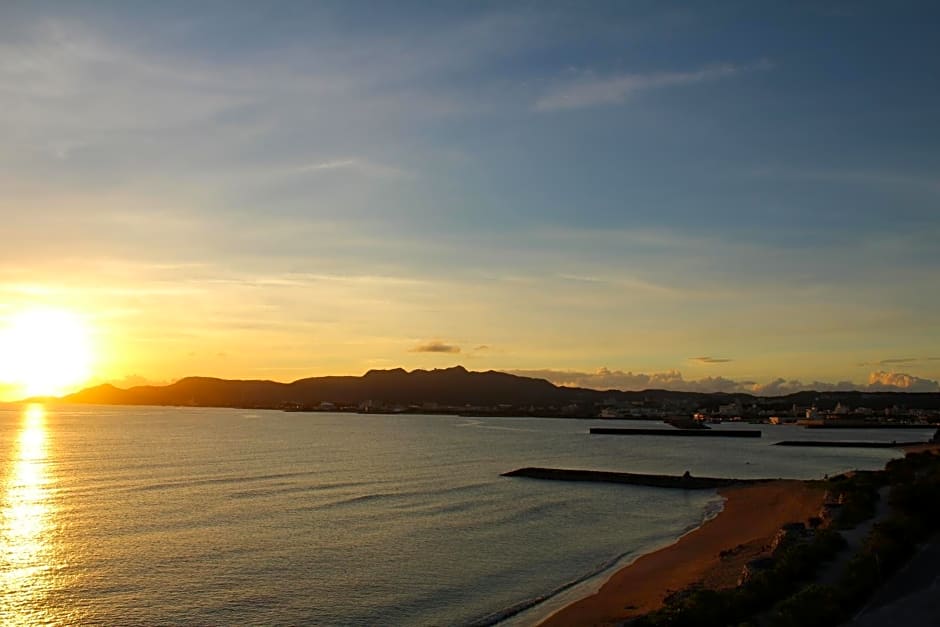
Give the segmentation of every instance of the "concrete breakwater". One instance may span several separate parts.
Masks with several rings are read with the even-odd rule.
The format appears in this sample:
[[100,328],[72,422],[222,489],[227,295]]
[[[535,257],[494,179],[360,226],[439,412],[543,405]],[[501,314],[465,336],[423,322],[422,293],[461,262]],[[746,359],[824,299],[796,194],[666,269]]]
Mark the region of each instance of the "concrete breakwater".
[[697,477],[687,474],[680,476],[603,471],[530,467],[526,467],[507,472],[500,475],[507,477],[521,477],[548,480],[616,483],[660,488],[683,489],[713,489],[745,484],[771,481],[767,479],[737,479],[727,478]]
[[868,448],[872,449],[897,448],[926,443],[922,441],[912,442],[884,442],[862,441],[808,441],[781,441],[774,444],[776,446],[801,447],[832,448]]
[[855,420],[844,420],[838,421],[832,420],[816,424],[806,424],[803,428],[810,429],[890,429],[894,430],[899,429],[933,429],[939,425],[932,423],[927,424],[874,422]]
[[615,435],[646,435],[692,437],[720,437],[743,438],[762,438],[762,432],[758,430],[692,429],[668,428],[663,429],[657,428],[622,428],[594,427],[589,429],[591,434]]

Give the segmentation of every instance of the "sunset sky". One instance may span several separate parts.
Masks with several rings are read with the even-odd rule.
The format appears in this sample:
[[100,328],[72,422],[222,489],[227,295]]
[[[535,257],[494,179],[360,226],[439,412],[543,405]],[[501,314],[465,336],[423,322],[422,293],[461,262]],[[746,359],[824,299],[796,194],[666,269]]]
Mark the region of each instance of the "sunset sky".
[[[938,391],[940,356],[940,12],[932,2],[679,2],[241,2],[4,2],[0,8],[0,327],[30,307],[64,311],[82,321],[91,347],[90,383],[166,382],[189,375],[288,380],[323,374],[360,374],[372,368],[465,366],[537,374],[558,382],[602,387],[777,391],[834,384]],[[13,395],[9,374],[21,356],[9,352],[0,364],[0,397]]]

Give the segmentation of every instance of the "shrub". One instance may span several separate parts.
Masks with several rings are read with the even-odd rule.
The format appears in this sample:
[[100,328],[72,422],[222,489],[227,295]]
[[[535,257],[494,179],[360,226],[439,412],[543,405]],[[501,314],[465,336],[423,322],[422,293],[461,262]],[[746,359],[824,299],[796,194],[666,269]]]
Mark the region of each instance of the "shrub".
[[845,617],[840,595],[836,589],[831,586],[813,584],[803,589],[777,605],[771,613],[767,624],[771,627],[826,627],[840,623]]
[[845,547],[845,539],[833,528],[820,529],[810,542],[783,543],[775,553],[773,564],[768,570],[756,571],[740,588],[724,591],[695,590],[683,595],[677,595],[670,605],[637,621],[641,627],[732,625],[754,627],[748,621],[772,608],[764,622],[771,627],[812,627],[838,624],[866,602],[877,587],[903,564],[916,549],[916,543],[940,529],[940,458],[928,453],[890,462],[882,473],[858,473],[834,478],[828,482],[829,492],[839,495],[843,505],[835,522],[835,526],[850,527],[873,516],[879,498],[878,490],[889,481],[892,488],[890,496],[891,516],[874,526],[859,552],[849,562],[836,586],[812,584],[801,588],[801,583],[812,578],[821,563],[828,560]]

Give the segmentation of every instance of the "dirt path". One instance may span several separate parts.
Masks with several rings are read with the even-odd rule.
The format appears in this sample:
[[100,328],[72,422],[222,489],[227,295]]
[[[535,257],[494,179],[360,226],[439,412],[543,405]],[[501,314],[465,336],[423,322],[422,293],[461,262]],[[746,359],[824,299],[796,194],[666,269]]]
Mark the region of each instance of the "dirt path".
[[858,553],[875,524],[885,519],[890,511],[888,500],[890,488],[886,486],[879,489],[879,499],[876,506],[876,511],[873,517],[859,524],[855,528],[840,531],[841,535],[846,539],[847,545],[820,573],[817,578],[816,583],[831,585],[837,583],[849,561]]

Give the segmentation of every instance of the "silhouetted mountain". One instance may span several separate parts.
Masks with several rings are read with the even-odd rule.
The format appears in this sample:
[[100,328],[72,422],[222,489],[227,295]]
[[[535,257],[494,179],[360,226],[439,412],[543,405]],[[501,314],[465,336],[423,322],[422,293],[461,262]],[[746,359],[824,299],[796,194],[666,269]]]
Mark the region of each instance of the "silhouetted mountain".
[[591,404],[610,401],[650,406],[676,407],[685,406],[715,409],[720,405],[737,401],[747,406],[757,403],[787,411],[792,405],[805,406],[815,404],[822,409],[834,407],[837,402],[879,410],[897,405],[912,408],[940,408],[940,394],[922,394],[879,392],[802,392],[763,400],[749,394],[701,393],[664,390],[624,391],[559,387],[545,380],[518,376],[496,371],[471,372],[460,366],[446,369],[404,371],[400,368],[389,370],[371,370],[362,376],[333,376],[306,378],[288,384],[264,380],[231,380],[203,377],[188,377],[166,386],[139,386],[124,390],[107,384],[86,389],[61,399],[74,403],[138,405],[179,405],[233,407],[310,407],[326,402],[349,406],[369,401],[378,405],[422,405],[433,404],[456,407],[470,406],[561,407],[572,404]]
[[433,403],[452,406],[475,405],[548,405],[599,400],[603,393],[592,390],[558,387],[544,380],[522,377],[494,371],[470,372],[461,366],[445,369],[406,371],[402,369],[369,371],[363,376],[331,376],[307,378],[288,383],[259,380],[229,380],[201,377],[188,377],[167,386],[139,386],[124,390],[107,384],[89,388],[65,397],[64,401],[78,403],[141,405],[249,406],[313,405],[324,402],[349,405],[370,401],[377,403],[403,405]]

